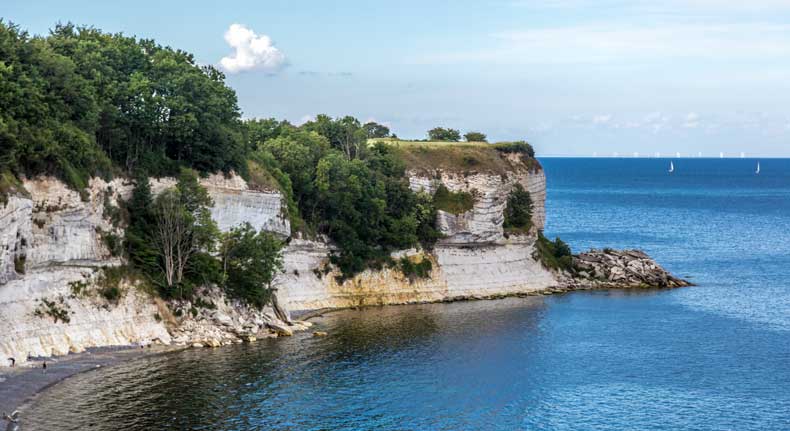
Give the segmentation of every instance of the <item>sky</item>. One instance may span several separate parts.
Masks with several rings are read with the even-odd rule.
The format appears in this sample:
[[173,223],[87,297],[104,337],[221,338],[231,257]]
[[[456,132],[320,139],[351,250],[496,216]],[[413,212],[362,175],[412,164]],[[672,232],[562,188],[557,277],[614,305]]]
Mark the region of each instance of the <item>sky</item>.
[[57,22],[70,22],[146,38],[194,53],[199,63],[216,65],[226,73],[228,85],[236,90],[244,118],[271,117],[301,123],[322,112],[334,116],[350,115],[386,124],[401,138],[423,138],[429,128],[439,126],[485,132],[491,140],[528,140],[540,155],[638,155],[726,156],[790,157],[790,0],[466,0],[332,1],[282,0],[188,1],[137,0],[133,2],[2,0],[0,16],[35,34],[44,34]]

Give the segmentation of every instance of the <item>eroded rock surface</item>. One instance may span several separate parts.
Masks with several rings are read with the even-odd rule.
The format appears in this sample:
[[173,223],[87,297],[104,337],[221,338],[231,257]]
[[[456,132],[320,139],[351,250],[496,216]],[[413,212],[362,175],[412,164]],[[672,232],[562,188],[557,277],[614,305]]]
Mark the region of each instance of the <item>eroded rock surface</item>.
[[669,288],[691,286],[690,282],[676,277],[667,271],[641,250],[606,250],[592,250],[575,256],[573,260],[577,272],[575,281],[581,284],[586,284],[595,287],[623,287],[627,288],[640,287],[652,287]]

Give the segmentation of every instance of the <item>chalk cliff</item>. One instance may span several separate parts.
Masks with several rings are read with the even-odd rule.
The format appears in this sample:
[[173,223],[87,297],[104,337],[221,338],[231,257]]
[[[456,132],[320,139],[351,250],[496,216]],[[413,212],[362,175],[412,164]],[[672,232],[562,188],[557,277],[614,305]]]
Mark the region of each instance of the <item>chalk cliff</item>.
[[[126,283],[121,298],[112,302],[94,293],[105,270],[123,263],[111,251],[112,240],[124,234],[113,213],[120,200],[129,198],[133,186],[121,178],[108,182],[94,178],[83,194],[69,189],[53,177],[24,180],[25,193],[11,194],[4,205],[0,202],[0,366],[7,365],[11,356],[21,363],[29,357],[59,355],[83,350],[90,347],[154,342],[205,345],[216,345],[250,339],[263,329],[284,335],[293,330],[306,329],[309,323],[288,327],[269,310],[251,310],[215,294],[212,300],[218,307],[194,311],[188,303],[166,305]],[[667,279],[654,262],[628,255],[584,255],[576,261],[591,268],[582,281],[547,269],[534,258],[537,233],[545,224],[545,174],[536,162],[524,163],[515,156],[506,156],[510,165],[506,172],[435,170],[415,170],[407,172],[412,190],[432,192],[441,184],[455,192],[466,191],[476,196],[472,210],[457,215],[439,211],[437,224],[443,235],[432,250],[402,250],[393,256],[432,260],[431,277],[410,279],[395,269],[367,270],[341,283],[327,263],[333,246],[324,239],[290,238],[284,253],[285,270],[275,280],[279,302],[293,310],[409,303],[504,296],[581,288],[616,286],[621,272],[629,273],[626,285],[636,280]],[[278,191],[254,190],[239,176],[214,175],[200,180],[215,201],[211,214],[223,231],[245,222],[287,238],[292,237],[282,195]],[[533,229],[526,234],[505,236],[502,226],[507,197],[517,183],[530,192],[533,203]],[[151,179],[154,194],[176,184],[172,178]],[[176,321],[168,309],[183,309],[186,316]],[[598,272],[609,277],[605,283],[598,279]],[[637,270],[657,272],[634,275]]]
[[478,172],[454,172],[438,171],[430,175],[413,171],[408,173],[412,190],[432,193],[440,183],[453,192],[471,192],[475,197],[475,203],[470,211],[457,215],[439,211],[437,225],[444,236],[430,253],[414,250],[404,251],[398,254],[432,259],[434,268],[430,278],[410,280],[396,269],[368,270],[345,282],[339,284],[332,273],[322,273],[328,261],[329,246],[324,242],[293,240],[285,251],[285,272],[278,279],[279,294],[292,310],[437,301],[466,298],[479,298],[537,291],[557,284],[556,276],[533,258],[536,234],[505,238],[502,226],[507,197],[517,182],[530,192],[533,200],[533,224],[536,229],[542,229],[545,223],[545,176],[542,170],[524,168],[501,174]]
[[[120,238],[124,232],[112,220],[112,211],[118,204],[118,199],[128,199],[133,187],[122,178],[107,182],[95,177],[82,194],[68,188],[61,182],[53,178],[42,177],[22,182],[28,194],[12,194],[5,205],[0,204],[0,366],[8,365],[11,357],[22,363],[30,356],[49,356],[81,351],[90,347],[152,342],[170,343],[171,337],[161,315],[167,313],[148,295],[128,285],[118,302],[110,302],[91,292],[102,275],[102,267],[116,267],[122,262],[110,252],[108,238]],[[243,222],[277,233],[284,238],[290,235],[290,227],[282,208],[282,196],[277,192],[265,193],[251,191],[240,177],[225,178],[219,174],[200,180],[216,202],[211,212],[220,227],[226,229]],[[152,188],[156,193],[175,184],[174,178],[152,179]]]

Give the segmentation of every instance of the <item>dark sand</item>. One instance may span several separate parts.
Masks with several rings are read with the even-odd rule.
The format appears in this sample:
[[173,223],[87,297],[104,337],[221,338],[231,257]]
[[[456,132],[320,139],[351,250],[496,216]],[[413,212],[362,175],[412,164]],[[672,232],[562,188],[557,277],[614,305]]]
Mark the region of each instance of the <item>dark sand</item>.
[[[82,353],[53,358],[49,358],[32,361],[24,365],[19,365],[15,367],[0,367],[0,412],[6,412],[10,413],[32,399],[39,393],[49,387],[73,375],[145,356],[160,354],[177,350],[184,347],[156,346],[143,348],[126,346],[128,347],[97,348]],[[42,365],[45,360],[47,364],[46,372],[42,369]],[[20,419],[24,421],[24,411],[20,411]],[[0,420],[0,425],[6,425]]]

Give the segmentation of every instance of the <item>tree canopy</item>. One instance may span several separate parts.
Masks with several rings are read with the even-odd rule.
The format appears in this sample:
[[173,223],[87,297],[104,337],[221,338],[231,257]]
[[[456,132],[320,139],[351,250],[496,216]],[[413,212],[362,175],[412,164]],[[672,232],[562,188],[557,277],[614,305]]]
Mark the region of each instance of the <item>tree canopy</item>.
[[244,170],[244,139],[235,92],[224,84],[224,74],[212,66],[199,66],[191,54],[158,45],[154,41],[103,32],[91,27],[78,27],[71,24],[57,25],[47,37],[32,37],[14,25],[0,21],[0,159],[0,170],[29,175],[44,173],[57,175],[76,188],[82,188],[90,176],[109,176],[115,171],[130,173],[138,169],[153,175],[174,174],[181,167],[190,167],[202,172]]
[[470,131],[465,134],[464,135],[464,139],[468,142],[487,142],[487,138],[486,134],[479,132],[474,131]]
[[[191,54],[143,39],[70,24],[58,25],[45,37],[31,36],[14,25],[0,20],[0,200],[21,175],[52,174],[76,189],[83,189],[91,177],[121,175],[134,178],[135,190],[124,206],[126,230],[124,249],[130,264],[144,272],[166,297],[188,297],[193,286],[215,283],[259,305],[268,299],[261,286],[270,283],[281,243],[246,226],[221,235],[207,214],[212,202],[197,181],[200,174],[235,171],[248,179],[251,187],[280,190],[285,197],[287,214],[295,231],[308,235],[325,234],[338,246],[331,257],[345,279],[368,267],[393,263],[390,254],[395,250],[421,245],[428,248],[440,237],[435,225],[438,207],[446,208],[458,199],[461,210],[473,204],[473,197],[440,192],[439,197],[410,190],[401,153],[385,143],[369,145],[367,140],[393,136],[387,126],[371,121],[364,124],[352,116],[332,117],[322,114],[300,126],[270,118],[241,121],[235,92],[225,84],[225,77],[216,67],[199,65]],[[178,176],[178,186],[154,197],[147,179],[151,176]],[[532,157],[534,153],[526,142],[493,145],[498,151]],[[460,141],[459,130],[437,127],[427,132],[431,140]],[[468,132],[466,140],[485,140],[480,132]],[[246,272],[252,264],[264,272]],[[478,164],[478,159],[465,158],[463,163]]]
[[428,131],[428,136],[429,140],[436,141],[448,141],[455,142],[460,141],[461,137],[460,130],[449,128],[437,127]]

